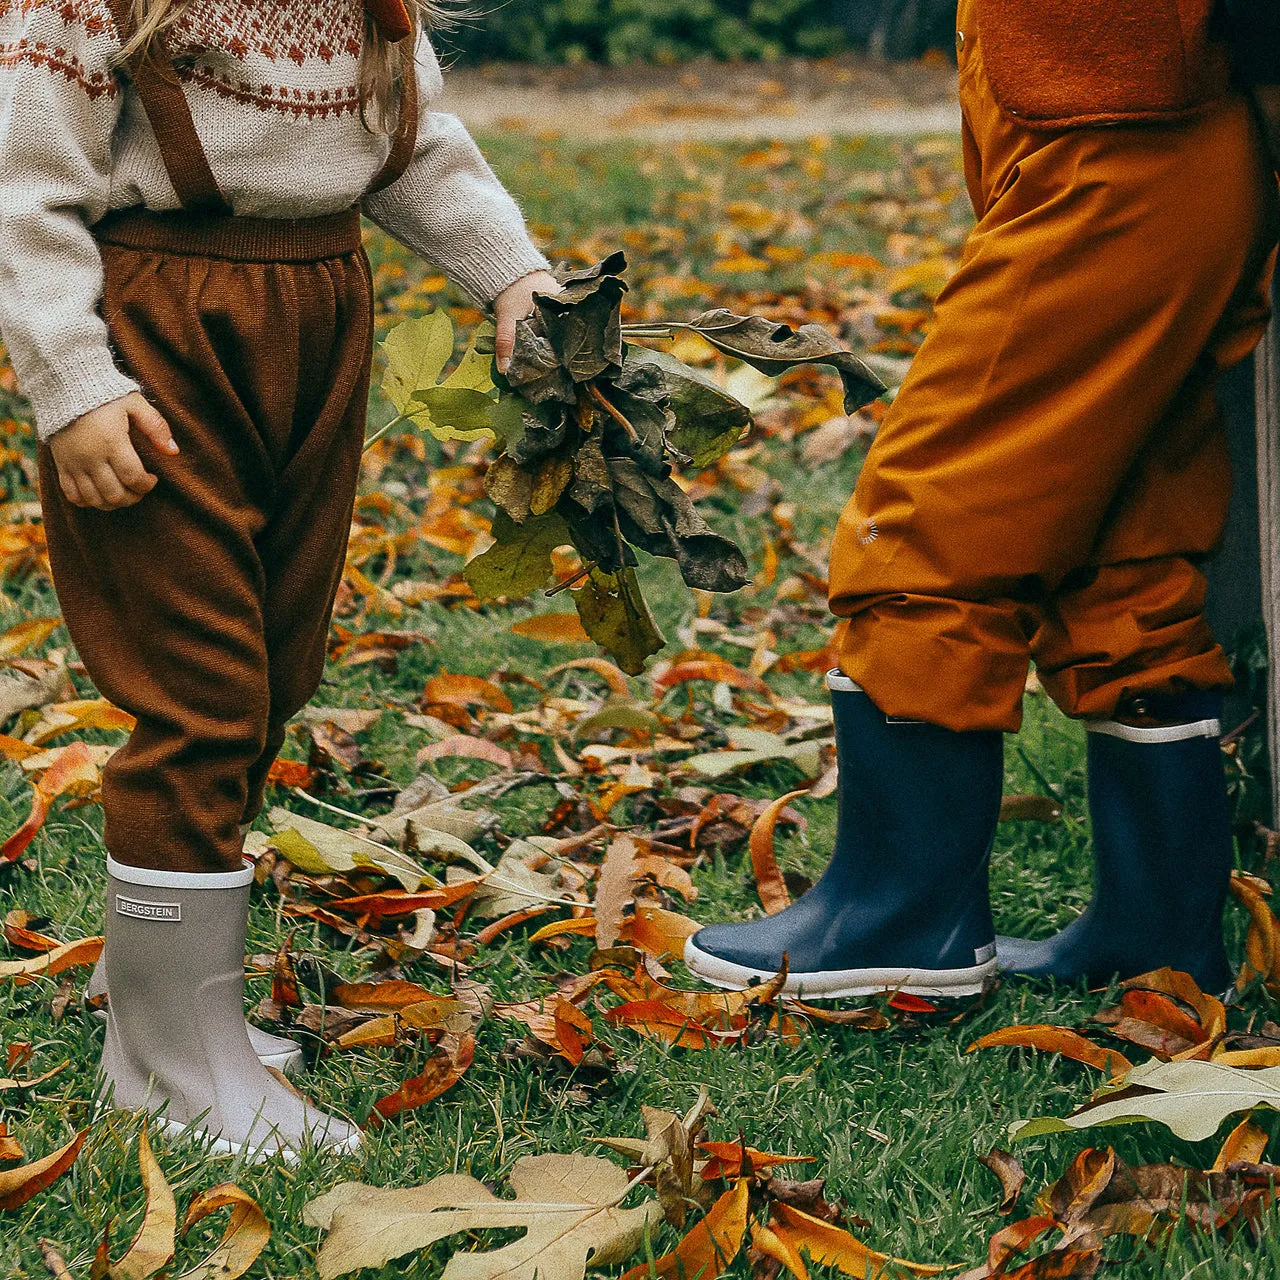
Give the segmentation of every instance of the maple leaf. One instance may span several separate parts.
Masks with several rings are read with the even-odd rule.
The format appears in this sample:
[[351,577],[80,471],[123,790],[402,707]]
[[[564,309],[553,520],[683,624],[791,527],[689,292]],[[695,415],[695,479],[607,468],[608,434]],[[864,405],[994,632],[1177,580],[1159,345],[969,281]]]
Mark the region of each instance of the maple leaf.
[[416,1188],[390,1189],[345,1182],[306,1206],[303,1221],[328,1233],[316,1259],[321,1280],[330,1280],[365,1267],[377,1267],[456,1233],[491,1228],[526,1228],[523,1237],[495,1251],[454,1253],[441,1280],[583,1280],[588,1259],[597,1267],[626,1259],[639,1247],[646,1227],[659,1223],[662,1211],[654,1200],[628,1210],[619,1207],[631,1186],[625,1172],[608,1160],[576,1154],[552,1154],[518,1159],[509,1177],[517,1198],[502,1200],[469,1175],[444,1174]]

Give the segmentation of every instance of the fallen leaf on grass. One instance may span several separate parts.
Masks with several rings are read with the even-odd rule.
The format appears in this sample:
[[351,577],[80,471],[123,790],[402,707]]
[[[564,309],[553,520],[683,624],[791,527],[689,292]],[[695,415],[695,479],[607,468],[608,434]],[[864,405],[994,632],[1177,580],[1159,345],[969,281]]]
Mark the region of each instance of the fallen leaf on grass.
[[1020,1197],[1027,1178],[1025,1170],[1019,1161],[1009,1152],[997,1148],[979,1158],[980,1162],[993,1172],[1001,1183],[1002,1197],[999,1212],[1004,1215],[1012,1212]]
[[805,1250],[811,1263],[835,1267],[846,1275],[869,1278],[881,1275],[887,1266],[920,1276],[930,1276],[942,1273],[946,1267],[911,1262],[873,1251],[842,1228],[812,1216],[785,1203],[775,1203],[772,1208],[771,1229],[796,1250]]
[[468,735],[454,735],[422,748],[417,754],[416,761],[419,765],[447,758],[460,758],[475,759],[490,763],[508,771],[514,769],[514,759],[510,753],[489,740]]
[[621,1280],[645,1280],[649,1277],[698,1277],[702,1280],[718,1280],[740,1252],[748,1223],[750,1179],[744,1178],[718,1199],[707,1213],[672,1252],[656,1260],[653,1265],[643,1264],[633,1267],[624,1273]]
[[416,1108],[441,1096],[456,1084],[474,1061],[475,1037],[468,1032],[459,1038],[448,1037],[432,1054],[424,1070],[418,1075],[407,1081],[396,1091],[379,1099],[369,1117],[369,1125],[375,1128],[402,1112]]
[[1211,1168],[1211,1172],[1224,1172],[1230,1164],[1238,1162],[1256,1164],[1261,1162],[1269,1139],[1267,1132],[1246,1117],[1228,1136]]
[[[263,839],[261,844],[275,849],[297,869],[312,876],[348,873],[358,868],[379,871],[396,879],[408,892],[415,892],[424,886],[441,887],[420,865],[398,851],[366,838],[276,806],[269,815],[274,834]],[[431,851],[473,862],[478,856],[465,842],[444,833],[435,833],[436,843]]]
[[48,1187],[70,1169],[74,1163],[88,1134],[88,1129],[81,1131],[73,1140],[49,1155],[39,1160],[0,1172],[0,1211],[14,1210]]
[[1106,1049],[1065,1027],[1041,1024],[1009,1026],[980,1037],[968,1047],[967,1052],[993,1047],[1029,1047],[1057,1054],[1104,1071],[1118,1079],[1132,1069],[1132,1064],[1121,1054],[1113,1050]]
[[33,917],[26,911],[15,908],[6,913],[2,935],[9,944],[22,950],[37,952],[46,952],[54,950],[61,945],[57,939],[32,929]]
[[685,916],[661,908],[639,907],[634,914],[624,920],[618,938],[660,961],[669,958],[682,958],[685,940],[701,928],[699,923]]
[[565,613],[561,612],[536,615],[513,624],[510,629],[514,634],[546,644],[586,644],[591,642],[577,613]]
[[790,895],[776,860],[774,849],[775,828],[779,817],[791,801],[806,793],[806,789],[800,789],[786,794],[770,803],[753,825],[749,839],[749,850],[758,893],[767,914],[776,914],[791,904]]
[[697,1144],[699,1149],[710,1157],[700,1171],[704,1179],[735,1179],[745,1176],[753,1176],[761,1171],[784,1165],[814,1162],[814,1157],[774,1154],[743,1146],[739,1143],[703,1141]]
[[18,1140],[8,1133],[7,1125],[0,1121],[0,1163],[18,1161],[24,1158],[24,1149]]
[[628,1210],[618,1207],[630,1187],[626,1172],[608,1160],[576,1154],[551,1154],[518,1159],[509,1177],[517,1198],[503,1201],[470,1175],[444,1174],[417,1188],[387,1189],[346,1182],[305,1206],[304,1223],[328,1232],[315,1261],[322,1280],[331,1280],[364,1267],[377,1267],[457,1233],[493,1228],[526,1228],[523,1237],[495,1251],[453,1254],[445,1268],[441,1280],[584,1280],[588,1259],[596,1268],[627,1259],[640,1244],[646,1226],[655,1226],[662,1216],[656,1200]]
[[102,936],[94,936],[63,944],[50,951],[27,960],[0,962],[0,979],[13,978],[16,985],[25,985],[33,983],[43,977],[52,977],[71,967],[92,966],[96,964],[101,954],[103,943]]
[[231,1207],[232,1212],[219,1243],[204,1260],[178,1275],[174,1280],[236,1280],[250,1269],[269,1241],[271,1229],[258,1203],[239,1187],[228,1182],[210,1188],[192,1200],[181,1229],[184,1235],[201,1221],[223,1208]]
[[756,1220],[751,1223],[751,1244],[753,1252],[780,1264],[799,1280],[808,1280],[808,1272],[803,1259],[795,1246],[790,1242],[777,1235],[771,1228]]
[[145,1121],[138,1138],[138,1158],[145,1199],[144,1217],[137,1233],[123,1256],[108,1271],[109,1280],[147,1280],[165,1267],[174,1257],[177,1222],[177,1210],[173,1192],[152,1152]]
[[1108,1027],[1112,1035],[1127,1040],[1160,1056],[1174,1056],[1207,1042],[1211,1037],[1198,1021],[1185,1012],[1172,999],[1155,991],[1132,989],[1123,992],[1119,1006],[1099,1013],[1094,1020]]
[[635,841],[629,835],[620,834],[611,841],[602,864],[594,903],[596,924],[595,935],[597,948],[603,950],[613,946],[618,939],[626,906],[633,901],[634,884],[637,874],[636,860],[639,851]]
[[1179,1137],[1194,1142],[1213,1136],[1228,1116],[1260,1106],[1280,1110],[1280,1068],[1247,1071],[1210,1061],[1184,1061],[1162,1062],[1155,1060],[1136,1067],[1125,1076],[1123,1088],[1106,1090],[1065,1118],[1049,1117],[1013,1123],[1010,1134],[1018,1140],[1046,1133],[1080,1130],[1099,1125],[1154,1121],[1165,1124]]
[[999,816],[1000,822],[1025,821],[1056,822],[1061,816],[1061,803],[1052,797],[1041,795],[1006,795],[1002,800]]
[[0,1078],[0,1092],[11,1090],[30,1090],[57,1076],[70,1065],[71,1061],[67,1060],[38,1076],[24,1079]]
[[52,764],[44,771],[33,785],[32,806],[27,818],[0,848],[0,861],[16,861],[25,851],[44,823],[55,800],[65,793],[84,794],[96,788],[99,782],[99,766],[89,746],[82,742],[75,742],[60,750]]
[[707,1026],[689,1014],[659,1000],[640,1000],[627,1002],[605,1012],[608,1021],[679,1048],[704,1049],[741,1041],[747,1033],[747,1020],[741,1015],[719,1020],[720,1026]]

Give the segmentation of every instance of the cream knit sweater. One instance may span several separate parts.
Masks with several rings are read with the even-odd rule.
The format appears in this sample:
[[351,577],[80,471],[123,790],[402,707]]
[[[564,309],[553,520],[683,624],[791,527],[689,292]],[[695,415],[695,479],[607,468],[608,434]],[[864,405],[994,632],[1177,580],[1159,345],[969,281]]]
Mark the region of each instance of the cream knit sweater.
[[[106,0],[0,0],[0,329],[43,440],[89,410],[138,388],[115,364],[98,308],[103,286],[101,258],[88,227],[110,210],[143,205],[157,211],[180,207],[150,126],[133,90],[112,62],[121,45]],[[390,152],[389,138],[366,131],[358,113],[357,66],[364,31],[363,0],[197,0],[167,37],[195,123],[220,188],[237,215],[291,218],[336,213],[359,200]],[[527,236],[521,215],[456,117],[431,110],[442,89],[439,65],[425,38],[418,50],[421,116],[415,156],[402,178],[362,203],[364,212],[396,239],[440,267],[482,304],[547,262]]]

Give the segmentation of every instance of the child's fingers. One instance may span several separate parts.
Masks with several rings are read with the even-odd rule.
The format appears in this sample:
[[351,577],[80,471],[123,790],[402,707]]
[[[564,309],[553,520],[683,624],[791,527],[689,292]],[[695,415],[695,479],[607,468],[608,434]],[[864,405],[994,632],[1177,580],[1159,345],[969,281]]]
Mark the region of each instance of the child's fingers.
[[147,471],[133,446],[126,441],[108,458],[108,463],[116,478],[130,493],[140,498],[150,491],[157,482],[157,477]]
[[157,447],[166,453],[175,454],[179,452],[179,447],[165,418],[149,403],[141,395],[130,397],[127,409],[131,423]]
[[67,500],[73,504],[79,506],[88,505],[84,500],[74,477],[64,474],[59,468],[58,477],[60,486]]
[[517,318],[512,310],[504,308],[496,315],[495,356],[499,372],[505,374],[509,368],[514,349]]
[[110,464],[104,461],[95,468],[92,476],[93,484],[103,502],[105,509],[111,509],[129,504],[136,499],[126,490],[117,478]]
[[76,484],[80,500],[79,505],[101,509],[106,509],[106,504],[97,489],[92,478],[88,473],[83,472],[76,475],[74,483]]

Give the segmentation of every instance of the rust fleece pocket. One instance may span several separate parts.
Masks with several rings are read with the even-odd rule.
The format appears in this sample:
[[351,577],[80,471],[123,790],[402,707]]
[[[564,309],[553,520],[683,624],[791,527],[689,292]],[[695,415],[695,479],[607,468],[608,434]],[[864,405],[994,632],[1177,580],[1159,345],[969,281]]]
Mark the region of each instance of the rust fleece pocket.
[[1229,90],[1230,68],[1226,48],[1216,37],[1213,0],[1055,0],[978,0],[978,22],[987,73],[1000,108],[1031,126],[1050,128],[1172,119],[1192,113]]

